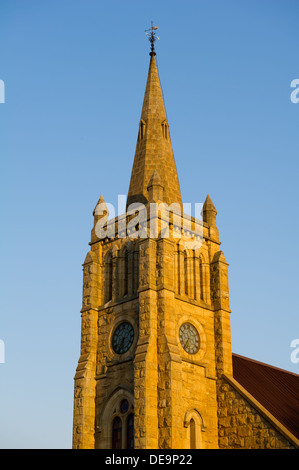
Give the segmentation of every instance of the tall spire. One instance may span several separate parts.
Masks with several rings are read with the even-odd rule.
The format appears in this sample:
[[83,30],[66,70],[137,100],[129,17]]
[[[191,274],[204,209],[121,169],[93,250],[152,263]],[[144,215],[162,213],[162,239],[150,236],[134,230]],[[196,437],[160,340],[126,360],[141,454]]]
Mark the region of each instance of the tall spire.
[[147,203],[149,199],[148,190],[149,183],[154,171],[158,172],[161,184],[164,188],[163,195],[163,201],[169,205],[173,203],[179,203],[182,208],[182,202],[180,188],[171,142],[161,86],[158,73],[155,56],[156,55],[152,46],[148,75],[140,121],[139,126],[139,130],[127,201],[127,206],[136,202]]

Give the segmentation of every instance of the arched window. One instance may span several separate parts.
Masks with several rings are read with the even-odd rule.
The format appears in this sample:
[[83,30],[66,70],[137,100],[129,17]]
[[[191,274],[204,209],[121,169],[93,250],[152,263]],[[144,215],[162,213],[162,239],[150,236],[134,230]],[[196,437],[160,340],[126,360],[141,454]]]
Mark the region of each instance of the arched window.
[[133,273],[132,277],[133,281],[133,293],[136,293],[138,289],[139,285],[139,253],[138,251],[134,251],[133,254]]
[[134,449],[134,416],[135,415],[131,414],[128,416],[127,423],[127,431],[126,448],[129,449]]
[[122,422],[120,418],[119,417],[115,417],[113,421],[112,428],[112,449],[122,449]]
[[166,120],[165,119],[162,123],[162,134],[163,136],[167,141],[168,137],[168,124]]
[[126,387],[124,388],[117,386],[114,390],[102,403],[100,413],[96,416],[95,425],[95,449],[127,449],[134,448],[134,397],[133,392]]
[[123,265],[123,296],[129,295],[128,294],[128,290],[129,272],[129,266],[128,255],[128,251],[127,248],[124,252]]
[[191,419],[190,422],[190,449],[196,449],[196,427],[194,419]]
[[203,448],[202,437],[202,432],[206,431],[206,427],[203,419],[201,414],[198,410],[194,408],[190,408],[186,413],[184,419],[184,426],[186,429],[186,445],[191,449],[199,449]]
[[184,272],[185,290],[185,294],[188,295],[188,260],[187,253],[185,250],[184,255]]
[[106,258],[105,267],[105,303],[112,299],[112,257],[110,252]]
[[203,276],[203,272],[202,259],[200,259],[199,269],[199,273],[200,279],[199,278],[200,294],[200,299],[203,300],[204,300],[203,290],[204,290]]
[[141,120],[139,126],[138,141],[140,141],[144,138],[145,134],[145,130],[146,124],[143,120]]

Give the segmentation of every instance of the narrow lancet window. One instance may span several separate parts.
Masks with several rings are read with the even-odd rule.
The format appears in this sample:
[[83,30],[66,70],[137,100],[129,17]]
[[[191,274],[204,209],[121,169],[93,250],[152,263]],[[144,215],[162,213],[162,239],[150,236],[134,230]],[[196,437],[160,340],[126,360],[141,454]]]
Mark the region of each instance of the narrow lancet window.
[[127,449],[134,449],[134,415],[132,414],[130,414],[127,421]]
[[168,137],[168,124],[166,120],[162,122],[162,134],[163,136],[167,141]]
[[144,121],[142,120],[141,119],[139,126],[138,141],[140,141],[144,138],[145,134],[145,128],[146,126]]
[[185,290],[185,294],[188,295],[188,259],[187,254],[188,253],[184,252],[184,272]]
[[196,427],[194,419],[191,419],[190,422],[190,449],[196,449]]
[[133,260],[133,277],[132,275],[133,281],[133,293],[135,293],[138,291],[139,283],[139,253],[138,251],[134,251]]
[[125,250],[124,254],[123,265],[123,296],[129,295],[128,294],[128,289],[129,271],[129,262],[128,258],[129,254],[128,255],[128,250]]
[[203,300],[204,300],[203,291],[204,287],[203,278],[203,269],[202,260],[200,260],[199,270],[200,280],[200,299]]
[[109,253],[106,259],[105,268],[105,302],[107,302],[111,300],[112,298],[112,258],[111,253]]
[[122,449],[122,423],[120,418],[119,417],[115,417],[113,421],[112,428],[112,449]]

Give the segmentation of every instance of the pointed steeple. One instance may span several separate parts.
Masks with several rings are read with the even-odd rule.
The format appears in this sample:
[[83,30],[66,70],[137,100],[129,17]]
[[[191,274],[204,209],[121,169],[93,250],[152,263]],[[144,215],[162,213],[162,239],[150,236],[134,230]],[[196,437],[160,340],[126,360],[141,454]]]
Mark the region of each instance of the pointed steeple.
[[109,212],[106,205],[103,195],[101,195],[95,207],[93,212],[93,216],[98,220],[99,219],[105,215],[105,213],[106,211],[109,216]]
[[149,201],[148,186],[153,173],[157,169],[161,184],[164,188],[163,202],[168,204],[177,203],[182,207],[182,202],[180,189],[176,167],[170,138],[169,129],[159,77],[155,57],[155,53],[151,51],[150,56],[151,56],[146,87],[143,104],[134,161],[132,171],[130,185],[128,193],[127,206],[132,203],[139,202],[145,204]]
[[98,241],[99,237],[99,230],[96,230],[97,223],[102,219],[105,217],[105,221],[106,221],[109,215],[109,211],[105,202],[103,195],[101,195],[95,207],[93,212],[94,220],[94,225],[91,232],[91,242]]
[[211,212],[217,215],[217,211],[211,199],[209,194],[208,194],[204,203],[203,207],[203,211],[206,212]]
[[203,221],[208,223],[209,225],[216,226],[216,219],[217,211],[209,195],[210,194],[208,194],[204,203],[203,208]]
[[207,223],[209,226],[210,236],[211,236],[218,240],[219,238],[219,234],[216,222],[217,211],[209,195],[210,194],[208,194],[204,203],[203,208],[203,221]]

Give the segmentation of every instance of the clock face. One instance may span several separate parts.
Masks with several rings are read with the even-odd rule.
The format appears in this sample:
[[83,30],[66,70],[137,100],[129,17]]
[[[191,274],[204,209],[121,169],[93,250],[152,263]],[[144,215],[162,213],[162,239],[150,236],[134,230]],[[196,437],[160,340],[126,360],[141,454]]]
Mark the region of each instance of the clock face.
[[182,346],[185,351],[189,354],[195,354],[198,352],[200,344],[199,335],[196,329],[192,324],[188,323],[185,323],[181,325],[179,332],[179,338]]
[[128,322],[122,322],[116,329],[113,336],[112,341],[112,347],[116,354],[122,354],[128,351],[131,346],[133,342],[134,336],[134,330],[132,325]]

